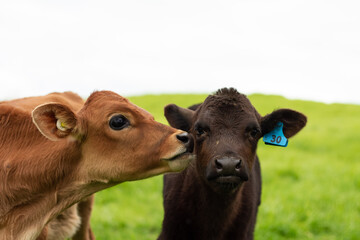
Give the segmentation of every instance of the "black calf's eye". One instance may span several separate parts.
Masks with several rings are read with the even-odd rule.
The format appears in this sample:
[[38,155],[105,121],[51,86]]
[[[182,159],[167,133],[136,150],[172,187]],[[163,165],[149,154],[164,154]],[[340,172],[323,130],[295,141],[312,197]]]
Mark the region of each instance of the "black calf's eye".
[[250,136],[254,138],[256,138],[260,132],[258,129],[252,129],[250,132]]
[[205,133],[205,130],[204,129],[200,127],[196,127],[195,129],[197,136],[200,136]]
[[129,126],[130,124],[128,119],[122,115],[115,115],[110,119],[109,124],[110,128],[112,128],[114,130],[121,130]]

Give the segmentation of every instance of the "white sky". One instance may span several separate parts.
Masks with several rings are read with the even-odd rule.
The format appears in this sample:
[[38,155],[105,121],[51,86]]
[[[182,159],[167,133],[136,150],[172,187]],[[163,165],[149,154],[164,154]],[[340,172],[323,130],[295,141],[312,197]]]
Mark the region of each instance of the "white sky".
[[354,0],[272,0],[248,0],[226,1],[197,0],[167,1],[154,0],[120,1],[91,1],[87,0],[35,1],[0,0],[0,99],[5,99],[44,94],[55,91],[71,90],[86,98],[93,90],[112,90],[126,96],[148,93],[210,93],[222,87],[232,86],[244,93],[256,92],[278,94],[293,98],[308,99],[326,102],[341,102],[360,103],[360,0]]

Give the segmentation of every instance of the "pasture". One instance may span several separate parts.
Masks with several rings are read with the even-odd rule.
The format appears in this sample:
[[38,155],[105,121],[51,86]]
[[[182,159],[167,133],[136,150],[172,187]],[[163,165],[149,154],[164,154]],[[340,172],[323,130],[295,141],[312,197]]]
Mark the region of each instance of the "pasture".
[[[332,240],[347,239],[352,240],[359,239],[360,231],[360,106],[356,105],[334,104],[326,104],[307,101],[289,100],[279,96],[273,96],[255,94],[248,97],[262,116],[278,108],[291,108],[299,111],[308,116],[308,124],[298,135],[289,140],[289,147],[283,148],[265,145],[261,139],[258,145],[258,154],[261,162],[263,183],[262,203],[259,210],[255,234],[256,240],[307,239]],[[91,221],[93,230],[97,239],[132,239],[137,240],[156,239],[160,231],[163,217],[162,198],[162,176],[159,176],[136,182],[127,182],[96,194],[94,208]],[[163,107],[170,102],[185,107],[203,101],[207,95],[146,95],[129,98],[132,102],[144,108],[153,114],[156,120],[166,123],[163,113]]]

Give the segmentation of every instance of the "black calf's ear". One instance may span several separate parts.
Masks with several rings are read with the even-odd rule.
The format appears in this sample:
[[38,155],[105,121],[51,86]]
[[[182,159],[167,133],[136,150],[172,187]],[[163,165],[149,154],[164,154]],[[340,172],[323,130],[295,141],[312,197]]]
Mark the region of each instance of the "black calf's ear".
[[170,104],[164,107],[165,116],[170,125],[171,126],[175,128],[180,129],[187,132],[190,130],[192,122],[192,118],[194,114],[194,111],[189,109],[183,108],[180,107],[174,104]]
[[283,124],[283,132],[286,138],[289,138],[293,136],[299,132],[306,124],[307,120],[306,116],[299,112],[289,109],[279,109],[261,118],[261,126],[262,134],[264,135],[269,132],[272,131],[278,122],[282,122]]

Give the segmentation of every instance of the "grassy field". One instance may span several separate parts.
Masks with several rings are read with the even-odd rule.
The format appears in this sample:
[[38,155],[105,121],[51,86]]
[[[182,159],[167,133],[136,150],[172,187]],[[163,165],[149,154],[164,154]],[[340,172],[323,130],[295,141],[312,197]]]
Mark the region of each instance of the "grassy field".
[[[250,99],[253,104],[262,115],[281,107],[291,108],[302,112],[308,116],[308,124],[305,129],[289,141],[289,147],[283,148],[265,145],[259,140],[258,153],[262,167],[263,185],[262,203],[259,211],[255,234],[256,240],[309,239],[337,240],[342,239],[360,239],[360,106],[356,105],[332,104],[328,105],[314,102],[289,100],[278,96],[250,95]],[[92,217],[92,227],[98,239],[134,239],[139,240],[156,239],[160,231],[163,216],[162,199],[162,176],[152,178],[136,182],[127,182],[96,194],[96,202]],[[158,96],[148,96],[130,97],[131,101],[151,112],[159,122],[166,123],[163,113],[163,106],[169,103],[175,103],[184,107],[203,101],[207,95],[162,95]]]

